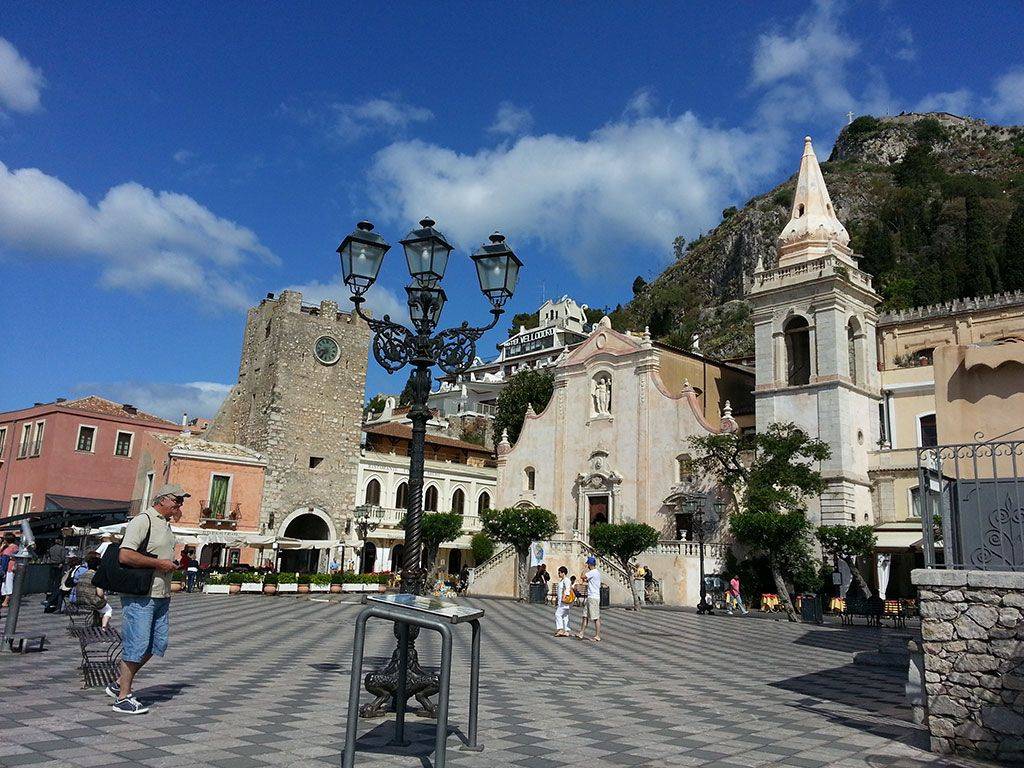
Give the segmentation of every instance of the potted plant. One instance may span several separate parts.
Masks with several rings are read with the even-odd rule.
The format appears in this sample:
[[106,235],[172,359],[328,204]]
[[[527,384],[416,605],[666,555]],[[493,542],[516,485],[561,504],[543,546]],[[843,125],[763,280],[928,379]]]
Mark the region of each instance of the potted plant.
[[362,586],[359,579],[360,575],[351,571],[347,571],[342,574],[343,581],[342,586],[342,592],[355,592],[362,591]]
[[287,573],[280,573],[277,578],[278,586],[278,592],[284,593],[289,592],[298,592],[297,587],[296,574],[291,572]]
[[241,591],[241,587],[243,582],[244,574],[240,573],[230,573],[226,575],[226,581],[229,586],[229,594],[237,594]]
[[228,594],[230,589],[229,585],[226,580],[224,574],[214,573],[207,574],[203,591],[207,594]]
[[340,573],[331,574],[330,583],[330,593],[341,593],[344,582],[344,576]]
[[274,573],[267,573],[263,580],[263,593],[267,595],[273,595],[277,593],[278,589],[278,575]]
[[174,593],[183,591],[184,585],[184,573],[180,570],[176,570],[172,572],[171,583],[171,592]]
[[330,589],[331,579],[331,575],[326,573],[317,573],[310,576],[310,592],[328,592]]
[[310,584],[311,578],[309,574],[298,574],[296,579],[297,583],[297,591],[300,593],[308,593],[310,590]]
[[242,579],[241,588],[241,592],[257,593],[262,591],[263,577],[261,573],[254,571],[241,573]]

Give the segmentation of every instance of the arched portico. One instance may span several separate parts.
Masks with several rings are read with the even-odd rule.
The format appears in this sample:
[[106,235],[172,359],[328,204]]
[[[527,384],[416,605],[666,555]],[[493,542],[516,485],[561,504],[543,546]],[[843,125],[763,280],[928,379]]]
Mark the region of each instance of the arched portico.
[[324,546],[312,548],[281,549],[279,569],[283,571],[318,572],[324,569],[329,556],[330,545],[338,540],[336,529],[332,519],[322,510],[315,507],[304,507],[294,511],[281,522],[277,533],[280,538],[296,539],[302,542],[321,542]]

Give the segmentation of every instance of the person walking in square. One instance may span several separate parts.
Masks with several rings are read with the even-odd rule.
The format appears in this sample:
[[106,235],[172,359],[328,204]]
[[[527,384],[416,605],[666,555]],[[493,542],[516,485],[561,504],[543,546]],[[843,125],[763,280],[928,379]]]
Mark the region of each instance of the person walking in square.
[[729,583],[728,595],[730,604],[727,609],[727,614],[732,615],[733,611],[733,607],[738,607],[743,615],[747,615],[748,611],[744,605],[741,594],[740,582],[738,575],[734,575]]
[[571,605],[576,600],[566,566],[560,566],[558,570],[558,581],[556,589],[556,609],[555,614],[556,628],[555,637],[567,637],[571,635],[570,621]]
[[176,568],[173,558],[175,541],[170,522],[179,520],[184,499],[190,496],[179,484],[166,484],[156,491],[152,505],[134,518],[127,525],[119,553],[120,565],[155,571],[149,595],[122,595],[122,633],[123,647],[120,680],[107,686],[106,693],[115,699],[112,709],[116,712],[127,715],[144,714],[149,709],[133,696],[133,683],[138,671],[154,656],[163,657],[168,643],[171,575]]
[[587,594],[581,626],[581,630],[577,636],[578,639],[585,639],[585,632],[589,622],[593,621],[595,633],[592,641],[600,642],[600,599],[601,577],[597,567],[596,557],[591,556],[586,559],[588,570],[583,574],[587,584]]
[[19,550],[16,536],[11,533],[6,533],[3,538],[2,547],[0,551],[0,594],[2,594],[2,602],[0,608],[8,608],[13,591],[13,587],[16,564],[15,556]]

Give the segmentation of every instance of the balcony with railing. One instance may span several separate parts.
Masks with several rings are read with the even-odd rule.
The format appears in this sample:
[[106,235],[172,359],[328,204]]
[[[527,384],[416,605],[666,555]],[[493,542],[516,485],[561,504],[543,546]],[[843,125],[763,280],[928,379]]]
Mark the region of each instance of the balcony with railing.
[[204,527],[233,530],[237,527],[238,521],[241,517],[240,503],[230,504],[213,504],[203,499],[200,503],[200,525]]
[[[403,508],[394,508],[375,505],[360,505],[354,510],[357,516],[366,516],[372,521],[378,524],[377,537],[381,536],[381,529],[399,529],[402,518],[407,514],[407,510]],[[471,535],[482,530],[482,522],[479,516],[463,513],[463,529],[464,533]],[[428,515],[435,512],[425,510],[423,514]],[[452,510],[440,510],[448,512]]]

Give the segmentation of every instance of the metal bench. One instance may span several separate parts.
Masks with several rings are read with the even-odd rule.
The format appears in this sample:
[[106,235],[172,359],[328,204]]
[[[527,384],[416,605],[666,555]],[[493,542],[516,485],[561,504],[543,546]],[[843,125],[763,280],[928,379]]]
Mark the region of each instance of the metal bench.
[[85,688],[105,686],[118,678],[122,648],[122,639],[119,631],[111,627],[104,628],[93,626],[75,626],[68,629],[70,635],[78,639],[81,648],[82,662],[81,666]]
[[885,613],[885,602],[876,597],[865,598],[853,597],[846,599],[844,608],[840,615],[843,625],[853,625],[855,617],[861,617],[865,618],[868,626],[881,626],[881,621]]

